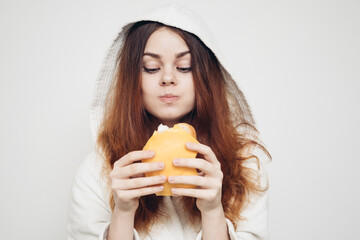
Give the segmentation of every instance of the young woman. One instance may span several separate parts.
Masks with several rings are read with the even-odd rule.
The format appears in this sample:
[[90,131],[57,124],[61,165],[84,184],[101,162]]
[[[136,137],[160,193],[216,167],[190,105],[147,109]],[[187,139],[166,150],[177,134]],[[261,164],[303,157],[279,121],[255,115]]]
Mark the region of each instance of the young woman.
[[[171,5],[158,10],[125,26],[111,48],[97,83],[97,88],[91,111],[94,136],[97,142],[97,150],[87,158],[78,170],[73,189],[68,230],[70,239],[106,239],[110,240],[123,239],[240,239],[267,239],[267,184],[261,162],[254,152],[256,148],[268,153],[260,143],[249,108],[242,94],[229,74],[220,62],[219,56],[209,34],[201,21],[189,11],[177,5]],[[149,138],[160,123],[170,126],[180,122],[190,123],[196,130],[199,143],[186,144],[187,148],[199,153],[195,159],[174,159],[173,164],[177,166],[196,168],[199,172],[198,176],[159,176],[145,177],[144,173],[164,169],[164,164],[159,162],[145,163],[140,160],[152,158],[156,152],[141,150]],[[172,188],[173,197],[161,197],[154,194],[163,190],[164,181],[198,185],[196,189]]]

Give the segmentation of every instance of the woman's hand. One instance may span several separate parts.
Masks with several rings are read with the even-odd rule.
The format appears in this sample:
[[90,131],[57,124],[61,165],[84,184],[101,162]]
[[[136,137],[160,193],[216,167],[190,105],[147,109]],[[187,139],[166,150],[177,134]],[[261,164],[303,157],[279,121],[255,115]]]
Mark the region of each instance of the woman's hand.
[[139,204],[139,197],[162,191],[164,187],[162,185],[166,180],[165,176],[161,175],[149,177],[145,177],[144,173],[163,169],[165,165],[161,162],[155,162],[147,163],[137,162],[143,159],[152,158],[156,152],[153,151],[134,151],[125,155],[114,163],[114,167],[110,174],[110,182],[111,188],[114,194],[115,206],[121,212],[130,212],[134,214]]
[[192,188],[172,188],[172,193],[175,195],[187,196],[197,198],[196,202],[197,206],[202,213],[210,212],[215,209],[222,209],[221,196],[223,175],[220,164],[211,148],[205,145],[197,143],[187,143],[186,147],[190,150],[198,152],[204,156],[204,159],[196,158],[181,158],[173,160],[173,164],[177,166],[195,168],[201,171],[198,176],[170,176],[168,180],[171,183],[177,183],[197,185],[198,187],[194,189]]

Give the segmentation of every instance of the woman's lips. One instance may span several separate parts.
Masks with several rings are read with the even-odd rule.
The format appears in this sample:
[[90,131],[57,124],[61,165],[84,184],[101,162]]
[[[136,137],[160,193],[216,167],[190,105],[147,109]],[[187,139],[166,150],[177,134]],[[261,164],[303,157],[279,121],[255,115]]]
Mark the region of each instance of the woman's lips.
[[160,97],[160,100],[163,102],[168,103],[170,103],[168,104],[173,103],[177,101],[179,97],[174,95],[164,95]]

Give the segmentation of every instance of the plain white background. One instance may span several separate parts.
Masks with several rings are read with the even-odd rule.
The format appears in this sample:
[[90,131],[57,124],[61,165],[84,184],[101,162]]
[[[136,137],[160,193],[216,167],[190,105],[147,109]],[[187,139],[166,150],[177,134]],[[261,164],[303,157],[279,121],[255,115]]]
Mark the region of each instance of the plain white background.
[[[359,170],[360,98],[360,2],[348,0],[200,1],[183,0],[184,4],[192,7],[210,26],[228,63],[228,67],[248,99],[265,143],[274,158],[269,169],[270,181],[270,239],[275,240],[357,239],[360,234],[359,222],[360,182]],[[108,47],[127,18],[140,13],[153,4],[166,1],[71,1],[27,0],[9,1],[1,0],[0,5],[0,168],[0,226],[2,239],[49,239],[58,240],[66,238],[66,219],[71,187],[76,168],[93,147],[89,124],[88,110],[94,82]]]

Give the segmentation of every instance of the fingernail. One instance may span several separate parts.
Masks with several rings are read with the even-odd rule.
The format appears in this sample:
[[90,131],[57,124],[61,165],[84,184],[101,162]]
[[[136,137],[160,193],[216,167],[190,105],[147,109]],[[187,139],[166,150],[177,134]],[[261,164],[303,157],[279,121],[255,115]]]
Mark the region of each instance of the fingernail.
[[178,165],[179,163],[179,159],[175,158],[173,161],[174,166],[175,165]]
[[168,179],[169,182],[173,182],[174,181],[174,177],[170,176]]
[[164,163],[163,162],[159,162],[158,164],[158,168],[161,169],[165,168],[164,167]]
[[155,155],[155,151],[149,150],[146,151],[147,157],[149,157],[150,158],[154,156]]
[[160,178],[163,182],[164,181],[166,180],[166,176],[162,175],[161,174]]
[[194,145],[190,142],[187,142],[186,145],[186,147],[190,148]]

